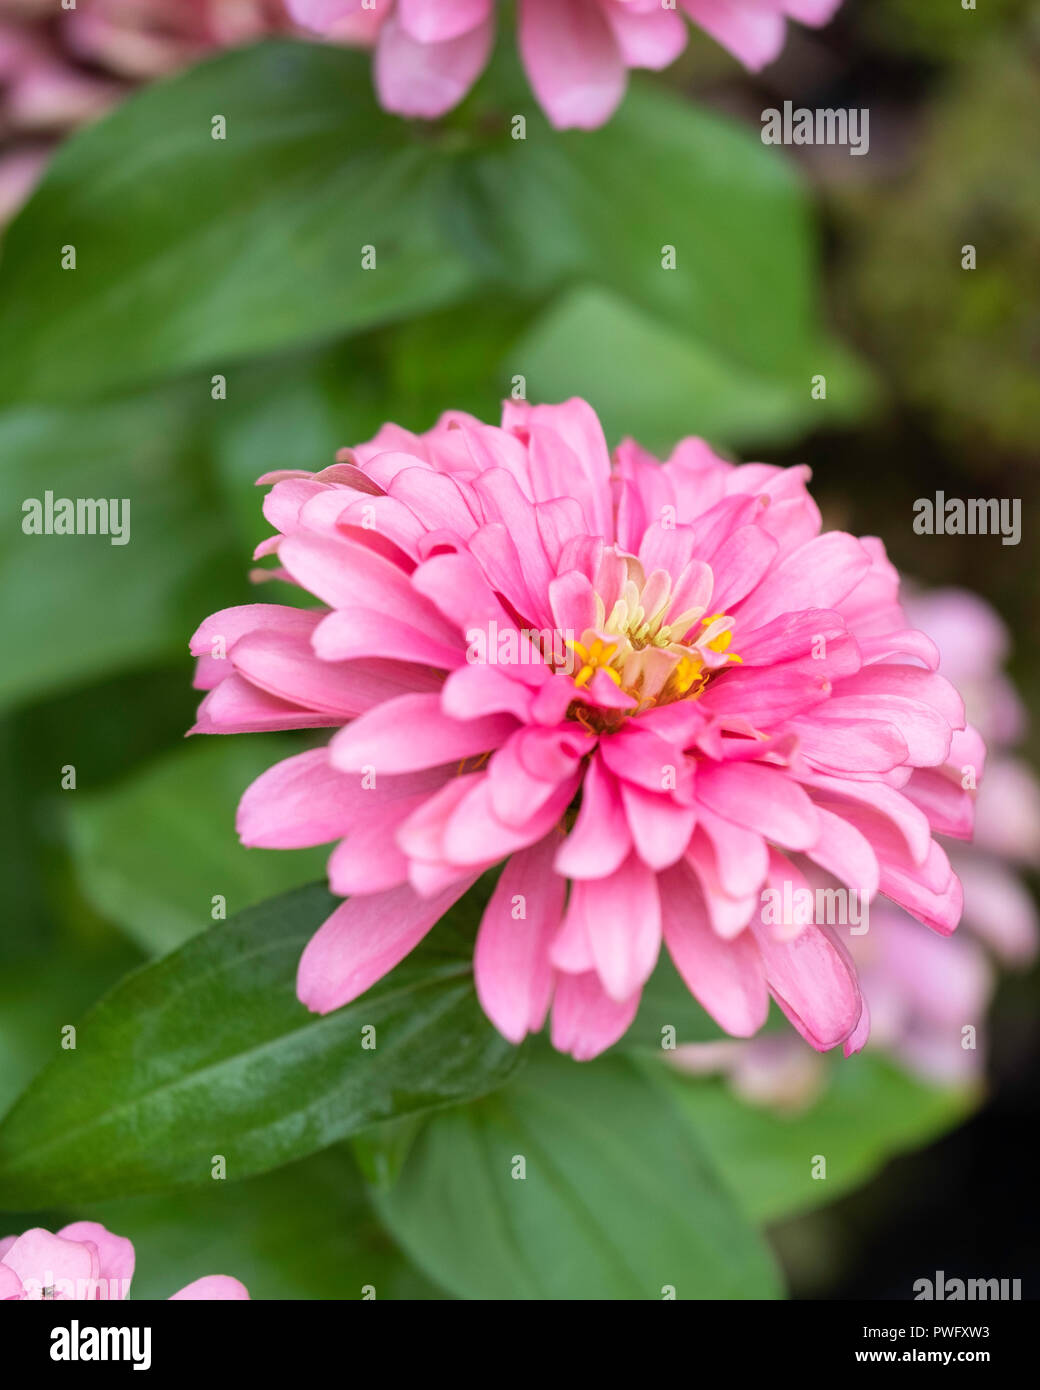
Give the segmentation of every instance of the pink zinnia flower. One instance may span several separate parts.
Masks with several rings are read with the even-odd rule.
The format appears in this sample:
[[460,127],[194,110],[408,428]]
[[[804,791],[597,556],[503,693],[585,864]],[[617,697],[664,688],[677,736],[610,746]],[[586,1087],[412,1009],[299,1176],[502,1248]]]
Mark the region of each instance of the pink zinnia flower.
[[[125,1300],[134,1273],[135,1253],[132,1241],[114,1234],[97,1222],[78,1221],[64,1227],[55,1234],[38,1227],[0,1240],[0,1301],[24,1301],[50,1299],[61,1301]],[[171,1296],[172,1300],[249,1300],[249,1293],[239,1281],[225,1275],[201,1277]]]
[[[556,127],[595,128],[607,121],[623,97],[629,68],[661,69],[672,63],[686,45],[687,29],[682,15],[654,0],[519,0],[519,45],[525,69],[538,100]],[[443,114],[463,98],[486,65],[494,40],[495,0],[378,0],[364,9],[361,0],[286,0],[289,12],[299,24],[338,41],[375,45],[375,80],[382,105],[402,115],[432,118]],[[842,0],[679,0],[685,14],[751,69],[759,69],[780,55],[788,18],[819,27],[831,18]]]
[[332,891],[351,896],[316,933],[300,961],[299,998],[320,1013],[353,1000],[400,961],[484,871],[503,866],[477,936],[474,974],[483,1009],[511,1042],[543,1026],[551,1002],[554,1045],[586,1059],[625,1033],[664,941],[689,990],[731,1035],[750,1036],[764,1023],[770,993],[815,1048],[860,1047],[868,1028],[853,965],[834,934],[815,925],[766,925],[761,891],[823,870],[870,899],[879,890],[942,935],[957,925],[961,888],[931,830],[968,835],[973,797],[960,786],[963,766],[981,769],[983,750],[927,636],[908,627],[898,603],[898,578],[879,540],[821,531],[805,468],[729,465],[696,438],[683,441],[664,465],[627,440],[611,460],[595,412],[578,400],[559,406],[505,405],[501,429],[452,413],[421,437],[391,425],[322,474],[275,474],[264,512],[278,531],[257,553],[278,555],[279,573],[325,605],[315,611],[264,603],[220,611],[193,638],[203,699],[196,732],[336,727],[330,744],[279,762],[246,791],[238,829],[245,844],[288,848],[340,840],[328,863]]

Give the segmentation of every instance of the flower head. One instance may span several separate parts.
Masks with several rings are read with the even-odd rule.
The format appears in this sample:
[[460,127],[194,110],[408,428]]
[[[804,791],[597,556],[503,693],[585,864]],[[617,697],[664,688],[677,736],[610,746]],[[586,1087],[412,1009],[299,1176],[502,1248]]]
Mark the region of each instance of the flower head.
[[968,836],[973,802],[962,770],[980,771],[984,752],[927,636],[908,627],[898,603],[898,578],[878,540],[821,532],[805,469],[727,464],[701,440],[685,439],[663,465],[629,440],[611,458],[592,408],[577,399],[560,406],[506,405],[500,429],[451,413],[422,437],[391,425],[320,474],[273,474],[264,512],[278,531],[257,552],[278,557],[278,575],[316,597],[317,610],[260,603],[215,613],[193,637],[203,699],[196,732],[336,728],[329,744],[277,763],[246,791],[238,815],[245,844],[285,848],[339,841],[328,863],[332,891],[349,897],[309,942],[299,967],[299,997],[319,1013],[351,1001],[399,962],[484,871],[502,869],[479,929],[475,955],[476,986],[487,1015],[512,1042],[543,1026],[551,1002],[554,1045],[582,1059],[599,1053],[627,1030],[663,942],[692,993],[729,1033],[748,1037],[764,1022],[770,993],[815,1048],[859,1047],[868,1027],[853,966],[836,933],[814,921],[769,918],[763,890],[829,879],[870,900],[879,890],[942,935],[958,923],[961,888],[931,830]]
[[[686,46],[687,28],[683,15],[657,0],[519,0],[518,39],[523,63],[537,99],[556,127],[594,128],[607,121],[623,97],[629,68],[661,69],[670,65]],[[375,45],[375,79],[382,105],[402,115],[432,118],[443,114],[463,98],[486,65],[494,42],[495,0],[373,0],[285,0],[295,21],[334,40]],[[759,69],[780,55],[788,18],[810,25],[823,25],[832,17],[842,0],[679,0],[686,15],[751,69]]]
[[[55,1234],[39,1227],[0,1240],[0,1301],[56,1300],[61,1301],[123,1300],[127,1297],[135,1266],[134,1246],[128,1239],[114,1234],[97,1222],[81,1221],[69,1224]],[[247,1300],[250,1294],[238,1280],[222,1275],[201,1277],[170,1297],[179,1300]]]

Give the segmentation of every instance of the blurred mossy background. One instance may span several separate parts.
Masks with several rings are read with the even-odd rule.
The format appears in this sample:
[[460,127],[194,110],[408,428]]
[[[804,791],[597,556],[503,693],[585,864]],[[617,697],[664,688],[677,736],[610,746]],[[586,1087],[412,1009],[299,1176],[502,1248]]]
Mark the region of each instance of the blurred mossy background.
[[[990,0],[967,12],[954,0],[851,0],[826,31],[793,30],[782,60],[755,79],[699,35],[674,70],[638,85],[615,123],[599,134],[558,136],[544,128],[504,54],[462,109],[436,128],[415,130],[374,110],[365,60],[333,50],[279,44],[222,59],[150,93],[69,144],[0,252],[0,448],[4,469],[0,786],[5,910],[0,928],[0,1105],[8,1103],[53,1050],[58,1033],[132,965],[208,926],[211,894],[226,894],[229,913],[322,873],[322,852],[244,852],[233,837],[234,804],[249,780],[300,740],[252,739],[183,744],[195,707],[186,639],[206,613],[259,596],[247,581],[252,546],[266,533],[253,480],[269,468],[320,468],[389,419],[423,430],[447,407],[492,417],[520,373],[533,400],[585,394],[602,413],[611,443],[624,431],[663,453],[680,434],[701,433],[734,455],[811,464],[828,523],[883,538],[896,565],[921,582],[975,588],[1001,612],[1013,637],[1012,671],[1032,711],[1040,706],[1035,539],[1040,337],[1040,6]],[[958,1233],[950,1252],[979,1274],[1035,1275],[1013,1217],[1026,1179],[1014,1136],[1036,1110],[1026,1085],[1038,1055],[1036,976],[1006,982],[994,1009],[990,1103],[962,1131],[882,1170],[863,1191],[775,1229],[796,1294],[905,1296],[905,1267],[926,1276],[944,1223]],[[333,1153],[258,1182],[254,1204],[240,1202],[226,1260],[253,1259],[272,1290],[323,1295],[323,1269],[289,1272],[255,1211],[281,1212],[311,1186],[338,1187]],[[804,106],[870,107],[870,156],[837,148],[765,149],[758,140],[761,110],[787,99]],[[21,502],[44,494],[131,498],[131,545],[120,549],[97,537],[22,537]],[[913,501],[940,490],[949,496],[1022,498],[1023,542],[913,535]],[[211,1210],[155,1203],[137,1212],[147,1230],[211,1229]],[[390,1240],[364,1228],[364,1258],[397,1259]],[[371,281],[358,269],[360,245],[374,242],[384,262]],[[208,141],[211,111],[228,112],[228,146]],[[528,112],[528,141],[509,142],[507,113]],[[56,268],[65,242],[78,244],[73,280]],[[828,377],[826,402],[809,393],[815,372]],[[328,1278],[352,1252],[331,1245]],[[677,247],[678,271],[660,269],[667,244]],[[977,269],[961,269],[964,245],[976,247]]]

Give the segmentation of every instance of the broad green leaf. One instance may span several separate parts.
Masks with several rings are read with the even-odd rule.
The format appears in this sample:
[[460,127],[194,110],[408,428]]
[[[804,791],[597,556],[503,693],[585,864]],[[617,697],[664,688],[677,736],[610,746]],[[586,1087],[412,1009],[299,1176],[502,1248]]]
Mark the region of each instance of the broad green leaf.
[[223,918],[284,891],[323,877],[328,849],[279,851],[244,848],[235,834],[235,806],[249,784],[274,763],[308,746],[292,738],[263,736],[235,738],[195,738],[116,786],[97,794],[83,793],[68,801],[71,841],[83,892],[98,912],[124,929],[127,935],[152,955],[168,952],[214,922],[213,911],[223,909]]
[[[826,1084],[819,1099],[806,1112],[790,1115],[737,1099],[723,1080],[689,1080],[655,1064],[658,1080],[665,1082],[704,1149],[712,1159],[724,1184],[755,1221],[773,1221],[828,1202],[865,1181],[895,1154],[925,1144],[962,1120],[976,1100],[971,1088],[934,1087],[907,1074],[888,1058],[868,1051],[851,1058],[826,1058]],[[826,1159],[826,1178],[812,1178],[817,1155]]]
[[816,331],[817,310],[814,282],[815,241],[808,199],[790,160],[762,144],[757,133],[650,84],[635,81],[624,104],[609,123],[595,132],[557,132],[539,117],[529,117],[527,139],[475,154],[466,196],[479,211],[482,239],[498,251],[500,276],[531,292],[578,281],[607,287],[657,318],[719,351],[727,359],[775,372],[783,354],[801,350]]
[[351,1146],[356,1160],[367,1182],[378,1188],[391,1187],[397,1179],[416,1139],[427,1119],[426,1115],[416,1115],[372,1127],[351,1139]]
[[[63,145],[36,194],[6,235],[0,272],[0,388],[5,398],[71,398],[206,363],[223,372],[240,356],[404,317],[458,296],[474,279],[448,228],[444,165],[405,123],[380,111],[372,96],[369,57],[333,46],[275,42],[228,53],[163,83],[151,85]],[[75,247],[76,269],[62,269],[63,247]],[[212,139],[215,116],[226,120],[226,139]],[[364,247],[375,247],[375,269],[362,268]]]
[[421,1132],[396,1183],[372,1198],[394,1236],[425,1272],[458,1297],[477,1299],[554,1299],[769,1298],[779,1294],[778,1278],[767,1248],[724,1190],[686,1124],[660,1089],[646,1082],[631,1064],[618,1057],[580,1065],[560,1057],[531,1062],[510,1085],[478,1102],[435,1115]]
[[[251,1176],[324,1148],[373,1124],[478,1096],[502,1083],[519,1055],[487,1022],[474,995],[469,952],[456,950],[451,925],[470,910],[463,904],[448,915],[448,923],[357,1002],[324,1017],[312,1016],[294,997],[299,953],[337,901],[314,886],[279,897],[193,938],[175,953],[128,976],[80,1023],[76,1050],[64,1052],[40,1074],[0,1124],[0,1207],[25,1208],[206,1185],[214,1155],[223,1155],[229,1180]],[[375,1028],[375,1048],[364,1048],[367,1027]]]
[[[778,358],[769,372],[727,356],[713,344],[642,311],[610,291],[584,287],[557,300],[512,347],[506,360],[515,372],[523,374],[532,400],[558,400],[580,395],[596,408],[609,441],[631,436],[665,458],[679,439],[692,433],[731,447],[765,443],[775,446],[825,422],[856,417],[870,396],[865,375],[843,347],[831,340],[802,344],[797,360],[789,352]],[[826,400],[812,399],[811,378],[819,374],[826,376]]]
[[[206,610],[202,583],[234,600],[245,585],[226,560],[227,528],[219,508],[213,505],[197,435],[199,401],[185,387],[86,409],[23,409],[0,414],[0,456],[4,458],[9,520],[0,549],[0,621],[5,641],[0,703],[6,705],[46,692],[69,689],[86,679],[183,654],[187,635]],[[47,491],[56,499],[114,499],[129,503],[129,540],[115,545],[110,534],[25,534],[32,511],[22,505],[34,499],[44,506]],[[55,771],[68,761],[59,745],[54,750]]]

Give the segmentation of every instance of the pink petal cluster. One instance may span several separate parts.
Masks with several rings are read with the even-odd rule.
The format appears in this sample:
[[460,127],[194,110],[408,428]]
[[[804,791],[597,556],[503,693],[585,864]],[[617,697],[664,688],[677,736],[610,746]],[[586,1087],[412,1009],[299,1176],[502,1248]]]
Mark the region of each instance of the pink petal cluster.
[[28,195],[44,169],[56,139],[104,112],[136,84],[153,79],[197,60],[211,49],[245,43],[289,25],[281,0],[89,0],[66,10],[54,0],[7,0],[0,15],[0,225],[11,217]]
[[[683,14],[657,0],[518,0],[518,40],[523,63],[535,95],[555,127],[595,128],[607,121],[623,98],[629,68],[665,69],[685,48],[688,32]],[[461,101],[487,64],[494,40],[496,0],[291,0],[285,1],[296,22],[333,40],[375,45],[375,80],[381,102],[387,109],[408,116],[433,119]],[[842,0],[678,0],[682,12],[754,71],[775,60],[784,45],[787,19],[818,26],[829,22]]]
[[[135,1250],[130,1240],[112,1233],[99,1223],[80,1220],[64,1227],[55,1234],[39,1227],[0,1240],[0,1301],[27,1301],[49,1299],[61,1301],[123,1300],[127,1297],[135,1266]],[[248,1290],[235,1278],[219,1275],[200,1278],[171,1296],[172,1300],[249,1300]]]
[[403,959],[485,870],[502,868],[479,928],[474,965],[478,995],[491,1021],[513,1043],[543,1026],[551,1005],[554,1046],[583,1060],[599,1053],[627,1031],[663,943],[691,992],[728,1033],[747,1038],[763,1025],[770,994],[815,1049],[861,1047],[869,1027],[853,963],[835,932],[810,922],[769,923],[762,890],[829,879],[872,899],[879,890],[941,935],[952,932],[961,913],[961,887],[932,831],[969,836],[973,795],[961,788],[964,767],[980,772],[985,751],[927,636],[909,627],[898,601],[899,579],[878,540],[822,530],[808,487],[809,469],[728,464],[699,439],[684,439],[664,465],[628,440],[610,456],[595,412],[579,399],[556,407],[507,403],[500,428],[448,413],[424,436],[390,425],[325,472],[272,474],[264,513],[277,531],[258,551],[278,558],[277,575],[317,598],[317,610],[261,603],[218,612],[192,638],[203,699],[195,732],[336,728],[329,743],[276,764],[245,792],[237,828],[246,845],[289,848],[338,841],[328,864],[332,891],[349,896],[312,938],[300,962],[298,995],[322,1014],[356,998]]
[[[941,589],[908,595],[903,604],[912,622],[929,633],[942,652],[942,670],[962,691],[969,718],[990,745],[986,776],[977,793],[974,843],[951,846],[950,855],[964,890],[963,925],[967,930],[948,942],[919,931],[910,916],[891,905],[881,905],[871,913],[869,933],[849,939],[871,1015],[871,1046],[887,1049],[923,1080],[939,1083],[965,1082],[978,1075],[985,1058],[984,1020],[996,982],[993,962],[1017,968],[1034,960],[1040,940],[1037,909],[1017,870],[1040,867],[1040,785],[1031,769],[1009,751],[1025,733],[1025,710],[1003,668],[1010,647],[1005,626],[987,602],[965,590]],[[683,1069],[695,1073],[724,1071],[738,1094],[754,1102],[798,1108],[814,1100],[825,1081],[811,1053],[792,1037],[765,1036],[750,1043],[695,1046],[677,1049],[676,1058]],[[976,1028],[975,1048],[962,1046],[965,1025]]]

